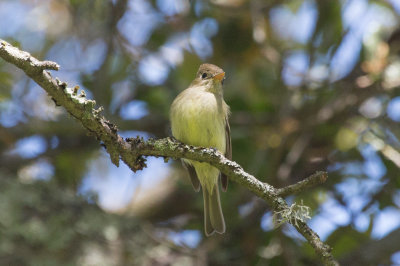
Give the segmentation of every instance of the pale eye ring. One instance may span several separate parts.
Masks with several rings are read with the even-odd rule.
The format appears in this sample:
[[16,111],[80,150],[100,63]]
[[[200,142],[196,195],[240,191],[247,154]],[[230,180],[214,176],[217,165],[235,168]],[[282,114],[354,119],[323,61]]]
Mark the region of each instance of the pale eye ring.
[[201,77],[204,79],[207,78],[207,73],[203,73]]

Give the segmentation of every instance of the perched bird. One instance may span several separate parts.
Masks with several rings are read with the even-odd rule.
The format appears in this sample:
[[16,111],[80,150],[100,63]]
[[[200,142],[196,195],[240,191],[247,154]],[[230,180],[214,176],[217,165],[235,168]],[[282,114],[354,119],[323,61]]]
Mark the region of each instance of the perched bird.
[[[180,93],[175,99],[171,105],[170,116],[172,132],[173,136],[178,140],[186,144],[203,147],[215,148],[225,155],[230,160],[232,156],[230,130],[228,119],[230,112],[229,106],[224,102],[222,86],[225,76],[225,72],[217,66],[212,64],[201,64],[195,78],[188,88]],[[206,163],[183,159],[182,164],[188,170],[193,187],[198,193],[201,184],[204,200],[204,212],[205,234],[209,236],[216,232],[221,234],[225,232],[226,228],[221,206],[218,184],[219,177],[221,177],[221,182],[223,191],[227,191],[228,181],[227,177],[216,168]]]

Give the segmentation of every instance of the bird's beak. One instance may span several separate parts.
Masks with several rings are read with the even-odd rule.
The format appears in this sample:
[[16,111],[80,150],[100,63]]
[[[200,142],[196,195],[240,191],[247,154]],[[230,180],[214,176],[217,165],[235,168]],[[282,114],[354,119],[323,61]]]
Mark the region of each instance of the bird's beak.
[[220,81],[222,81],[223,80],[225,76],[225,72],[223,72],[218,74],[217,74],[213,76],[213,79]]

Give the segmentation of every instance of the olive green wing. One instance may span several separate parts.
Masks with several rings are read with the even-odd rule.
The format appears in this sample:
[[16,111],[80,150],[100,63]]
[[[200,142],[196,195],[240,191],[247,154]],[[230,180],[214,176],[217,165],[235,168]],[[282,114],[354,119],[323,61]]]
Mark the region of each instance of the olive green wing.
[[[230,132],[230,128],[228,119],[226,116],[225,121],[225,134],[226,146],[225,157],[230,160],[232,159],[232,149]],[[225,193],[227,191],[228,183],[228,178],[225,174],[221,173],[221,181],[222,189]]]
[[188,171],[192,185],[195,191],[198,192],[200,189],[200,182],[197,176],[197,174],[194,167],[189,163],[183,160],[181,160],[182,164]]

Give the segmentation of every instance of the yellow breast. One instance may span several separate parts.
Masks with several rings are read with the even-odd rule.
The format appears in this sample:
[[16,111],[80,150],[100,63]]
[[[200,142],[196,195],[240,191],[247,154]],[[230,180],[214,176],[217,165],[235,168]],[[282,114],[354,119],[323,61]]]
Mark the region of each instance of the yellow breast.
[[171,121],[172,133],[174,137],[183,142],[192,145],[204,147],[210,147],[217,148],[220,152],[225,153],[225,118],[227,114],[227,106],[222,97],[212,93],[200,90],[196,88],[189,88],[181,93],[174,101],[171,107]]

